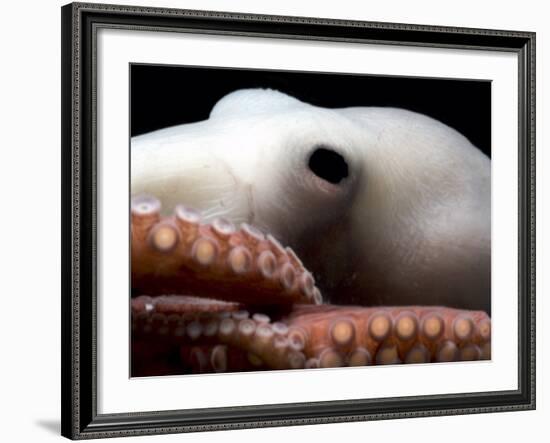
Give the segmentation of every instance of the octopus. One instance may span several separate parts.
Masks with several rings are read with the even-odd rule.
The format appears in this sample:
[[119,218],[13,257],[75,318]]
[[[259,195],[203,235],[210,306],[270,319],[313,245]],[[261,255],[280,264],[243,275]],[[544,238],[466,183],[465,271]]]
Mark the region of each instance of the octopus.
[[[132,139],[131,265],[131,374],[136,377],[196,373],[325,368],[394,364],[486,360],[491,358],[491,326],[487,298],[490,287],[490,246],[486,208],[490,161],[457,132],[424,116],[401,110],[350,108],[336,111],[313,107],[277,91],[245,90],[225,96],[215,107],[208,121],[158,131]],[[249,159],[247,145],[265,137],[266,124],[278,128],[269,142],[290,147],[291,165],[304,153],[299,169],[289,171],[288,154],[280,172],[270,152],[271,170],[263,170],[264,180],[250,173],[261,164],[250,162],[236,167],[226,151],[218,150],[216,140],[237,140],[231,133],[235,129]],[[449,159],[448,165],[422,151],[420,169],[406,157],[398,161],[413,169],[407,177],[385,157],[399,139],[399,132],[386,133],[393,117],[400,132],[406,123],[413,129],[400,136],[418,135],[423,145],[437,145]],[[283,202],[276,197],[291,184],[299,186]],[[284,131],[295,131],[294,124],[301,126],[298,146]],[[383,148],[380,152],[361,152],[370,143]],[[466,178],[455,172],[461,167],[471,170]],[[316,129],[315,136],[307,134],[310,125]],[[440,187],[431,187],[431,180],[439,181]],[[242,127],[249,129],[249,135],[242,136]],[[278,117],[288,124],[282,129]],[[382,165],[383,174],[372,165]],[[363,118],[369,119],[366,132]]]

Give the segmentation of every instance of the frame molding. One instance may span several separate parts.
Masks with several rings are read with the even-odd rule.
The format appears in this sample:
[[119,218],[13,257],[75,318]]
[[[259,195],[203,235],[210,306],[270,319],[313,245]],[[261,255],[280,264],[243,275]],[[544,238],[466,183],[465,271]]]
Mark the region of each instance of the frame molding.
[[[62,277],[62,435],[72,439],[115,437],[137,435],[342,422],[535,409],[535,33],[524,32],[325,19],[319,18],[275,16],[96,4],[72,3],[61,8],[62,88]],[[519,58],[519,203],[519,298],[519,377],[517,390],[492,392],[303,403],[112,414],[97,415],[96,356],[96,154],[95,44],[97,27],[237,35],[246,36],[422,46],[516,52]]]

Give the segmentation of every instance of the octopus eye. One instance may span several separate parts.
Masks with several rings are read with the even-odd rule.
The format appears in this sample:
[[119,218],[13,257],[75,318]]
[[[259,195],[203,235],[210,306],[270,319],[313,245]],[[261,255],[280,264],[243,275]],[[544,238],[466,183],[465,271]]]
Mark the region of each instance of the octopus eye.
[[323,147],[319,147],[314,150],[309,159],[308,166],[313,173],[320,178],[325,180],[333,184],[338,184],[348,177],[349,173],[348,165],[344,157],[340,154],[332,150]]

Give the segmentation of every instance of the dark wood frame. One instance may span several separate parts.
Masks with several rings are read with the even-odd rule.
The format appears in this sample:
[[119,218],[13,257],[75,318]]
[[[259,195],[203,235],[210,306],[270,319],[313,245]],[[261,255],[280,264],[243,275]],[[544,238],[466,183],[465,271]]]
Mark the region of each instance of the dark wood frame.
[[[535,33],[525,32],[350,21],[312,18],[257,15],[94,4],[73,3],[62,7],[62,326],[62,435],[74,439],[306,424],[535,409]],[[138,28],[152,31],[195,32],[217,34],[436,47],[441,48],[479,49],[517,53],[519,60],[519,184],[519,254],[518,271],[519,345],[518,390],[378,399],[367,399],[290,404],[159,411],[142,413],[98,414],[96,376],[96,210],[95,65],[95,42],[97,27]]]

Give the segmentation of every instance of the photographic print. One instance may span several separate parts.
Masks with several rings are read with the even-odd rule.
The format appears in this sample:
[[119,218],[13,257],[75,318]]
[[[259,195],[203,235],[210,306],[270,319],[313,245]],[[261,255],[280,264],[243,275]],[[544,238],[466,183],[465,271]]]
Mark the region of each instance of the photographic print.
[[451,79],[141,64],[130,64],[130,151],[131,369],[131,377],[380,365],[445,363],[491,359],[491,81],[473,79]]
[[113,437],[526,410],[535,408],[535,36],[532,32],[158,8],[75,3],[62,7],[62,246],[62,434],[72,439]]

